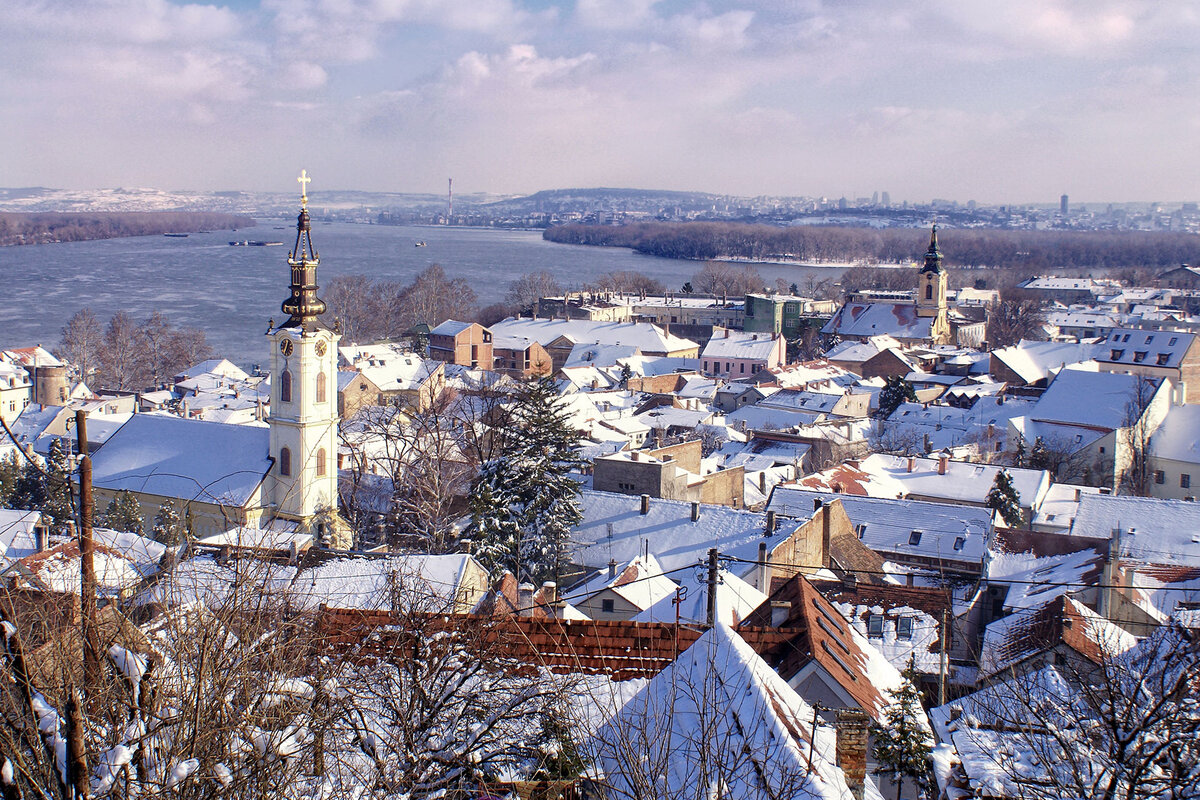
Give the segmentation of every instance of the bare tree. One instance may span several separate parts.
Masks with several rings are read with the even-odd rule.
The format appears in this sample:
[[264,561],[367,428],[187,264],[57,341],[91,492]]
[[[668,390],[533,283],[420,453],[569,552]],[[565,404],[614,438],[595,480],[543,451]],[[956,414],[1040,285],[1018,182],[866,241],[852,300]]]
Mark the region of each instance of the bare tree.
[[1019,289],[1006,289],[1002,295],[1001,300],[990,309],[987,324],[987,342],[992,349],[1010,346],[1017,343],[1022,339],[1039,339],[1045,337],[1041,329],[1045,322],[1045,301],[1037,296]]
[[1152,405],[1161,384],[1160,380],[1139,374],[1135,380],[1127,403],[1122,427],[1119,434],[1125,449],[1125,467],[1118,481],[1128,493],[1138,496],[1147,496],[1150,491],[1151,470],[1150,465],[1150,440],[1161,419],[1153,413]]
[[697,292],[705,294],[737,296],[752,292],[764,291],[765,281],[754,267],[747,265],[736,265],[728,262],[710,261],[705,264],[703,268],[692,277],[691,281]]
[[509,284],[506,299],[507,303],[518,313],[528,312],[535,308],[539,298],[561,296],[563,292],[553,275],[545,271],[527,273]]
[[75,313],[62,329],[62,338],[56,353],[59,357],[78,368],[80,379],[86,382],[97,367],[102,346],[103,332],[98,320],[90,309],[85,308]]

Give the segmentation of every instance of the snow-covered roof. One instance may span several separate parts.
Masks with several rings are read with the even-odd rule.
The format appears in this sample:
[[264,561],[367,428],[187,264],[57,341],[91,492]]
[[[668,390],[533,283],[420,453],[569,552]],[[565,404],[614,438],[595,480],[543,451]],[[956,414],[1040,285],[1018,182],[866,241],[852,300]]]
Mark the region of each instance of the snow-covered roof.
[[1075,552],[1039,555],[1031,550],[1024,552],[1010,552],[1001,542],[990,553],[987,568],[988,583],[1008,585],[1008,591],[1003,604],[1007,610],[1020,610],[1040,606],[1062,594],[1078,591],[1098,582],[1105,556],[1094,548],[1083,546]]
[[203,361],[184,370],[176,375],[177,379],[184,380],[191,379],[207,374],[219,376],[237,381],[247,380],[250,375],[227,359],[218,358]]
[[495,324],[490,329],[494,336],[520,336],[535,340],[545,346],[565,335],[577,343],[590,343],[634,346],[643,353],[664,354],[697,348],[695,343],[666,332],[662,328],[650,323],[633,323],[575,320],[508,318]]
[[798,483],[803,488],[818,491],[837,491],[860,496],[895,498],[899,496],[911,496],[963,503],[983,504],[1000,471],[1007,470],[1023,507],[1037,509],[1050,484],[1049,472],[1045,471],[976,463],[946,459],[945,472],[940,474],[940,458],[912,457],[909,470],[910,458],[877,453],[855,463],[849,462],[802,478]]
[[448,319],[438,325],[430,331],[430,335],[441,335],[454,336],[468,329],[473,323]]
[[844,305],[820,331],[824,334],[836,334],[842,336],[867,337],[884,334],[901,339],[927,339],[931,337],[932,317],[918,317],[913,303],[870,303],[852,302]]
[[1100,494],[1082,494],[1078,512],[1070,531],[1074,535],[1110,540],[1117,529],[1121,530],[1121,559],[1149,564],[1172,564],[1200,566],[1200,504],[1186,501]]
[[806,490],[787,485],[778,485],[773,491],[766,509],[779,515],[797,519],[810,519],[813,513],[815,499],[826,503],[839,500],[864,545],[880,553],[981,564],[992,528],[990,509],[911,500],[875,498]]
[[[699,570],[688,570],[676,575],[678,584],[685,588],[683,599],[678,604],[673,590],[670,595],[664,596],[633,618],[636,622],[680,622],[686,624],[707,624],[707,574],[701,575]],[[723,624],[736,626],[767,599],[766,595],[728,570],[720,569],[715,597],[716,618]]]
[[37,543],[34,530],[41,522],[41,513],[36,510],[6,509],[0,508],[0,564],[27,556],[37,551]]
[[1021,340],[1018,344],[992,351],[990,357],[1002,363],[1018,375],[1027,383],[1033,383],[1049,376],[1051,372],[1071,364],[1092,360],[1097,350],[1096,344],[1067,343],[1048,341],[1039,341]]
[[373,610],[392,609],[398,603],[422,611],[440,612],[454,609],[460,601],[459,593],[474,557],[467,554],[433,555],[421,554],[390,555],[386,558],[364,557],[346,557],[332,560],[298,571],[292,584],[297,605],[312,609],[322,605],[333,608]]
[[691,521],[691,504],[687,502],[650,498],[648,514],[640,514],[641,497],[586,490],[579,496],[582,520],[573,530],[574,560],[586,566],[606,569],[610,559],[623,563],[632,560],[647,547],[667,572],[699,563],[709,549],[714,547],[724,554],[752,560],[757,558],[759,541],[764,541],[766,519],[764,514],[733,509],[725,506],[703,505],[698,521]]
[[62,366],[63,362],[57,358],[48,350],[39,345],[29,347],[8,349],[0,353],[0,358],[11,363],[18,364],[24,367],[51,366]]
[[569,593],[574,598],[589,597],[609,589],[637,609],[647,609],[664,598],[673,596],[678,586],[677,582],[663,575],[663,569],[653,554],[647,555],[642,554],[615,569],[615,576],[611,577],[605,568],[585,584],[572,587]]
[[264,479],[271,465],[269,458],[269,432],[267,428],[189,420],[167,415],[136,414],[123,425],[93,457],[93,483],[97,487],[113,490],[126,489],[165,497],[242,506],[248,502]]
[[[837,386],[848,386],[857,383],[860,377],[824,358],[805,362],[772,368],[768,370],[769,377],[782,388],[808,388],[811,384]],[[760,380],[766,380],[768,375],[761,375]],[[842,343],[853,345],[854,343]]]
[[771,334],[747,332],[718,328],[701,352],[701,358],[730,358],[769,361],[780,347],[780,341]]
[[620,360],[634,357],[641,354],[635,345],[612,344],[580,343],[574,346],[563,365],[564,368],[587,366],[600,367],[608,367],[618,364]]
[[[834,730],[814,724],[814,710],[729,627],[718,623],[628,701],[617,715],[599,728],[591,746],[607,785],[620,794],[642,785],[648,768],[661,784],[662,796],[719,796],[728,800],[757,800],[764,797],[851,799],[850,791],[836,762]],[[726,764],[726,768],[713,770],[712,758]]]
[[[363,346],[351,345],[339,348],[339,355],[346,365],[359,371],[383,391],[404,391],[418,388],[442,367],[443,362],[424,358],[405,349],[399,344],[384,344]],[[343,373],[339,371],[339,389],[342,388],[340,378]]]
[[1114,623],[1101,616],[1069,596],[1063,595],[1044,604],[1023,610],[993,622],[985,628],[980,663],[981,676],[992,675],[1045,650],[1061,645],[1066,645],[1084,657],[1097,663],[1103,658],[1123,653],[1136,643],[1136,638]]
[[1032,527],[1037,530],[1050,529],[1058,529],[1065,530],[1070,528],[1078,509],[1079,502],[1078,497],[1084,494],[1098,494],[1100,488],[1067,484],[1052,483],[1031,523]]

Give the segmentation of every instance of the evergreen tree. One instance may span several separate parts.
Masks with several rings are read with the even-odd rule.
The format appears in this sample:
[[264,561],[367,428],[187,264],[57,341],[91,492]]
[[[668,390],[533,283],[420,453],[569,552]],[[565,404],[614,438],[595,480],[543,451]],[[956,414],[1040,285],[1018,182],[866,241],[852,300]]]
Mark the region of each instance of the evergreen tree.
[[521,580],[536,582],[556,578],[566,561],[569,534],[582,517],[578,505],[579,485],[570,472],[582,464],[575,452],[579,434],[570,428],[552,380],[544,378],[527,386],[518,396],[506,445],[498,450],[498,456],[484,465],[469,497],[472,516],[471,534],[476,540],[475,554],[487,568],[496,572],[508,569]]
[[152,533],[152,538],[161,543],[168,546],[176,546],[182,543],[185,537],[184,525],[172,499],[168,499],[160,507],[155,517]]
[[906,779],[912,781],[921,796],[928,796],[934,787],[931,773],[932,753],[932,738],[922,706],[920,693],[917,687],[918,676],[914,660],[911,656],[909,664],[902,673],[903,681],[898,688],[889,692],[892,702],[885,712],[883,724],[872,724],[875,758],[878,764],[877,771],[891,776],[893,783],[898,785]]
[[1022,513],[1020,507],[1020,499],[1007,470],[1000,470],[997,474],[993,484],[987,496],[985,506],[1000,514],[1006,524],[1012,527],[1019,526],[1022,522]]
[[103,518],[103,526],[112,530],[142,534],[144,525],[139,502],[134,494],[127,490],[120,490],[109,504]]
[[17,486],[22,474],[22,467],[16,452],[11,452],[4,459],[0,460],[0,507],[13,507],[10,501],[17,491]]
[[689,282],[685,282],[681,288],[682,292],[686,294],[691,294],[695,291],[690,281]]
[[885,387],[880,391],[878,414],[879,418],[888,418],[903,402],[910,401],[915,402],[917,398],[912,384],[899,376],[888,377]]
[[1025,467],[1027,455],[1026,450],[1024,437],[1018,435],[1017,443],[1014,455],[1014,466],[1020,468]]
[[634,376],[628,363],[622,362],[619,380],[619,384],[622,389],[627,388],[629,380]]
[[62,531],[74,517],[70,479],[72,469],[71,460],[62,438],[55,438],[51,443],[47,457],[43,479],[44,491],[44,498],[39,508],[55,530]]
[[1048,451],[1042,437],[1038,436],[1035,439],[1029,458],[1029,467],[1036,469],[1048,469],[1050,460]]

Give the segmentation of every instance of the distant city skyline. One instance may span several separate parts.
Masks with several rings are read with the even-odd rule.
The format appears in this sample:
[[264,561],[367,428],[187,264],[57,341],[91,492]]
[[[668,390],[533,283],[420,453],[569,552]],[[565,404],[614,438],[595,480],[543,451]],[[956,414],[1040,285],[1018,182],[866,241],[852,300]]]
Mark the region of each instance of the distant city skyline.
[[894,204],[942,199],[991,205],[1071,203],[1195,201],[1200,164],[1200,56],[1193,43],[1200,28],[1197,3],[1146,4],[1123,0],[1018,0],[1003,4],[948,2],[693,2],[689,0],[217,0],[209,4],[147,0],[8,0],[0,10],[0,143],[5,155],[0,184],[77,189],[140,185],[171,190],[290,191],[300,167],[312,173],[314,197],[323,189],[444,194],[450,176],[457,196],[605,186],[753,195],[867,198],[887,192]]

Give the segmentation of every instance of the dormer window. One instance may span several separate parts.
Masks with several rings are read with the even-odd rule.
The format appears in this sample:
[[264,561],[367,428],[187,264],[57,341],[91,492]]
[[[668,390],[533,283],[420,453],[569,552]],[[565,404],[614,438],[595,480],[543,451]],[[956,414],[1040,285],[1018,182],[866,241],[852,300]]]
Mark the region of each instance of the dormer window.
[[882,638],[883,634],[883,629],[884,617],[880,614],[869,614],[867,622],[868,636],[872,638]]
[[1124,354],[1124,349],[1113,349],[1110,353],[1110,358],[1114,361],[1118,361],[1122,359]]
[[909,541],[909,546],[917,546],[920,544],[922,536],[922,531],[917,530],[913,530],[910,534]]
[[960,536],[955,539],[953,547],[954,550],[960,552],[964,549],[966,540],[965,537]]
[[911,640],[913,631],[913,617],[901,617],[897,619],[897,639]]
[[1133,360],[1135,363],[1139,363],[1143,362],[1147,353],[1146,351],[1135,351]]
[[1158,353],[1157,356],[1157,365],[1162,366],[1167,364],[1170,357],[1170,353]]

